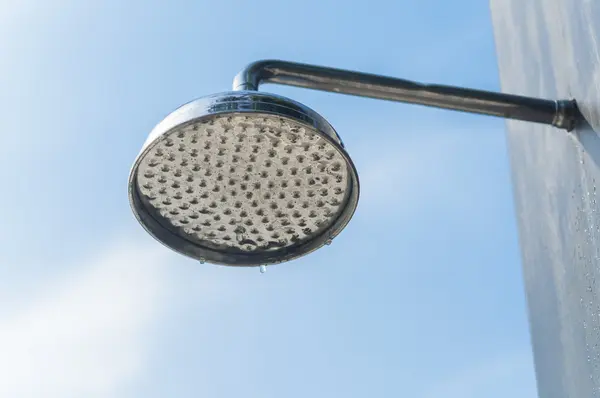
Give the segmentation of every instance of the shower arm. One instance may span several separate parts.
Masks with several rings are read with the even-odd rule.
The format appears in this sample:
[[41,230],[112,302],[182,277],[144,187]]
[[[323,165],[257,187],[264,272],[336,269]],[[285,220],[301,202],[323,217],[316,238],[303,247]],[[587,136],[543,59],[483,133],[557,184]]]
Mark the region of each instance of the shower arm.
[[233,84],[233,90],[258,90],[261,83],[272,83],[372,98],[434,107],[552,125],[570,131],[574,128],[581,117],[575,100],[548,100],[451,86],[424,84],[391,77],[299,63],[276,60],[261,60],[250,64],[235,77]]

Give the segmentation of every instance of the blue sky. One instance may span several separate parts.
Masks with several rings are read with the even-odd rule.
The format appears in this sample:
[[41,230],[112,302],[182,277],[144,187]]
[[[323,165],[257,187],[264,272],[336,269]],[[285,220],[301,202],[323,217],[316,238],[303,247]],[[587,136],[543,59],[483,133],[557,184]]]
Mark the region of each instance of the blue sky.
[[263,58],[277,58],[390,75],[421,81],[499,90],[498,76],[488,4],[478,0],[373,1],[369,2],[193,1],[6,1],[0,1],[0,126],[4,140],[1,153],[3,219],[0,225],[0,395],[14,397],[328,397],[403,396],[416,398],[533,397],[535,387],[503,120],[286,87],[266,86],[262,89],[291,97],[325,115],[342,137],[361,175],[362,196],[355,218],[333,244],[297,261],[270,267],[267,272],[199,264],[164,248],[145,233],[130,212],[126,196],[128,171],[149,131],[166,114],[191,99],[229,89],[234,76],[246,63]]

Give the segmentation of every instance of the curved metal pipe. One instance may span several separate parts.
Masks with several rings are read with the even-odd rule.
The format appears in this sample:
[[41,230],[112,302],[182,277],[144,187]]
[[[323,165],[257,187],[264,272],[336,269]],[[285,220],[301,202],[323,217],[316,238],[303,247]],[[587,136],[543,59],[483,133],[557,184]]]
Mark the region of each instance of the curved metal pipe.
[[365,97],[414,104],[520,120],[546,124],[571,131],[582,117],[574,100],[548,100],[451,86],[424,84],[396,78],[347,70],[276,60],[262,60],[250,64],[235,77],[233,84],[233,90],[258,90],[260,85],[266,83],[279,84]]

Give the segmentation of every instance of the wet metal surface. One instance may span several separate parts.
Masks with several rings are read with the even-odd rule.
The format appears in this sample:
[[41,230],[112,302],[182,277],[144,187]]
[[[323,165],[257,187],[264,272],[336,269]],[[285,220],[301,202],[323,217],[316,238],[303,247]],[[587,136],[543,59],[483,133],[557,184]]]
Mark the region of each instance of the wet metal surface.
[[552,127],[508,120],[508,136],[529,315],[539,394],[542,398],[585,397],[600,396],[600,191],[600,137],[593,131],[600,132],[600,49],[598,45],[600,26],[600,2],[587,0],[491,0],[491,5],[502,88],[503,92],[546,98],[575,98],[589,124],[570,134]]

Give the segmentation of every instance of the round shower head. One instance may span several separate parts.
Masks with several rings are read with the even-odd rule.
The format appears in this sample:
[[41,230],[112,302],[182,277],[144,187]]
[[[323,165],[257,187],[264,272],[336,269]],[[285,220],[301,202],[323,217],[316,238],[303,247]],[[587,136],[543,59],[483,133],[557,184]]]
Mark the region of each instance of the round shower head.
[[327,121],[308,107],[281,96],[254,91],[236,91],[218,94],[196,100],[184,105],[169,115],[154,128],[133,165],[129,181],[129,198],[135,216],[147,231],[159,241],[174,250],[200,261],[226,265],[255,266],[284,262],[304,255],[330,242],[349,222],[358,203],[359,183],[355,168],[338,135]]

